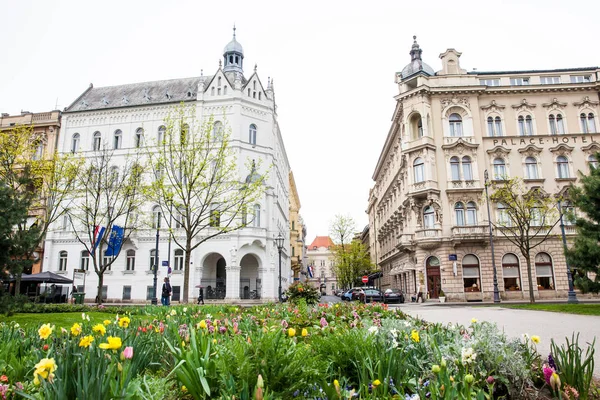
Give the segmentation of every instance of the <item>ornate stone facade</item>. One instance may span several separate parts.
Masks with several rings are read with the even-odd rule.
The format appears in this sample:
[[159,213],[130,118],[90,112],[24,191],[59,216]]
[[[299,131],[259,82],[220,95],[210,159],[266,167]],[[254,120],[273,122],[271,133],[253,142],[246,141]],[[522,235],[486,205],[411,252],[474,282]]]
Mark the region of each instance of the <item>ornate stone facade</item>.
[[[421,283],[430,298],[437,298],[442,289],[449,300],[490,300],[493,294],[493,273],[485,192],[485,172],[489,171],[490,180],[501,180],[505,177],[521,177],[529,188],[536,187],[550,195],[561,193],[577,178],[579,171],[588,172],[591,164],[597,165],[594,155],[600,148],[600,121],[598,68],[501,72],[468,72],[459,66],[460,53],[452,48],[441,54],[442,69],[434,74],[424,70],[415,71],[410,75],[396,74],[399,91],[391,127],[373,174],[374,185],[370,192],[368,206],[371,256],[383,272],[382,288],[397,287],[412,295]],[[565,297],[568,290],[566,267],[558,225],[547,241],[535,249],[531,257],[535,296],[541,298]],[[503,299],[528,299],[529,278],[524,256],[499,232],[494,230],[495,258],[499,289]],[[492,222],[501,217],[497,205],[490,204]],[[566,225],[567,238],[575,233],[574,226]],[[415,42],[410,55],[415,53]]]

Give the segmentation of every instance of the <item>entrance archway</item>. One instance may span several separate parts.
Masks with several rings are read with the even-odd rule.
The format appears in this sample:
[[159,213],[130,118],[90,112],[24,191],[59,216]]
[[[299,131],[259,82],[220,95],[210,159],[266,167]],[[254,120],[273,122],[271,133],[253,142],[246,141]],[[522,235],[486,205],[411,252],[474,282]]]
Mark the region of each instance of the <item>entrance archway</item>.
[[245,254],[240,261],[240,299],[259,299],[261,296],[262,285],[258,270],[259,268],[259,260],[257,256],[253,254]]
[[441,287],[441,281],[440,262],[438,258],[434,256],[430,256],[426,261],[427,291],[428,289],[429,298],[435,299],[439,298],[439,295]]
[[200,284],[204,293],[204,299],[224,299],[226,292],[226,261],[219,253],[212,253],[205,258],[203,264],[203,271]]

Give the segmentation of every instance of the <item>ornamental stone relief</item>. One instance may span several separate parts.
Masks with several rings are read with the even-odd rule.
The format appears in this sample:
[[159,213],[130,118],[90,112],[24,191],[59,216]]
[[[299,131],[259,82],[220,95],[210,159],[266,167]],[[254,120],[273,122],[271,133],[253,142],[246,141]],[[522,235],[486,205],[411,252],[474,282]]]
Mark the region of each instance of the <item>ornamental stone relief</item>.
[[510,106],[517,112],[524,111],[522,110],[527,110],[531,111],[538,105],[531,103],[530,103],[525,99],[524,99],[518,104]]
[[493,112],[500,113],[504,110],[505,106],[497,104],[495,100],[492,100],[490,104],[489,105],[481,106],[480,109],[489,113]]
[[588,107],[593,108],[597,106],[598,106],[599,102],[590,100],[589,96],[585,96],[581,102],[574,102],[573,105],[580,108],[580,109],[583,108]]
[[460,98],[455,97],[451,98],[445,98],[440,100],[443,109],[456,105],[463,106],[470,110],[470,104],[467,98]]
[[549,103],[544,103],[541,105],[545,108],[554,109],[559,109],[561,110],[567,107],[567,103],[565,103],[559,102],[557,98],[553,98],[551,102]]

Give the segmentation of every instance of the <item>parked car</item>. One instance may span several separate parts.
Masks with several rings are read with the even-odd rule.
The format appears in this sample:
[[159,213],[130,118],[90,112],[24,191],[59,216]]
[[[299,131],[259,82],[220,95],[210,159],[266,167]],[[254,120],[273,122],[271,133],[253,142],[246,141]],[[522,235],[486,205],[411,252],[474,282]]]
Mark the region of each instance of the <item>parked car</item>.
[[334,295],[338,297],[341,297],[342,295],[345,291],[344,289],[338,289],[334,290]]
[[358,296],[359,301],[368,303],[373,302],[383,302],[384,297],[381,291],[377,289],[361,289]]
[[403,303],[405,302],[405,298],[403,292],[399,289],[393,289],[389,288],[385,290],[384,294],[385,302],[390,303],[396,302]]
[[363,286],[361,287],[357,287],[355,292],[353,292],[352,299],[353,300],[359,300],[360,291],[364,291],[366,290],[373,289],[377,290],[378,289],[372,286]]
[[342,300],[347,301],[356,300],[357,298],[357,294],[355,297],[355,293],[359,293],[357,292],[361,289],[357,288],[352,288],[343,293],[341,297]]

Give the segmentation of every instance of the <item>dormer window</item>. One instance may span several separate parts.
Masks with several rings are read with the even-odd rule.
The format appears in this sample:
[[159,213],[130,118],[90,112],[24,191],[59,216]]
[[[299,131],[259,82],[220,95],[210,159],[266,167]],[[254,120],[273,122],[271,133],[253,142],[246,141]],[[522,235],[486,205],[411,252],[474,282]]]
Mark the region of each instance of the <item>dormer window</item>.
[[541,76],[540,79],[541,84],[559,84],[561,83],[560,76]]
[[481,85],[490,86],[500,86],[500,80],[498,79],[480,79],[480,83]]
[[530,81],[530,78],[528,77],[519,77],[515,78],[510,78],[510,84],[514,86],[529,85]]
[[591,78],[590,75],[579,75],[575,76],[570,76],[571,82],[572,83],[587,83],[591,82]]

